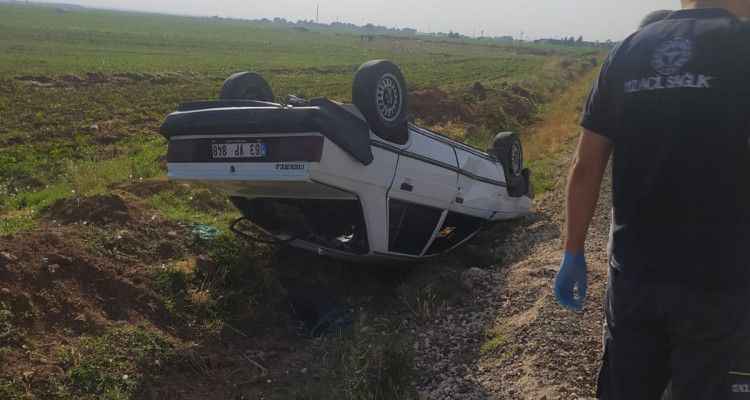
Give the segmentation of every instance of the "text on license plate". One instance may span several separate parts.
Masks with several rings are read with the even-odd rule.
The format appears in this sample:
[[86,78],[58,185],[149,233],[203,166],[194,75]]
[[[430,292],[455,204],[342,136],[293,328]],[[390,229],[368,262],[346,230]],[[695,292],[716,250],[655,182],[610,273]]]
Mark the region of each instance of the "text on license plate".
[[211,144],[211,150],[212,158],[217,159],[246,158],[256,158],[265,157],[267,154],[267,144],[263,143],[259,143],[229,143]]

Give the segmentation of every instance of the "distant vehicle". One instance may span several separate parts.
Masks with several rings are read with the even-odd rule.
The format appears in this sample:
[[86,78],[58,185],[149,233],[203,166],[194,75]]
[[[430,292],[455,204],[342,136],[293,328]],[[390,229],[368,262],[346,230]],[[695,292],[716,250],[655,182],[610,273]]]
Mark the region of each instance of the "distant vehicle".
[[353,88],[353,104],[341,104],[322,98],[307,100],[289,96],[286,104],[275,103],[271,88],[260,75],[248,72],[234,74],[224,82],[219,100],[185,103],[166,118],[160,132],[168,139],[168,177],[173,180],[202,183],[227,194],[244,217],[232,224],[232,230],[242,235],[257,238],[259,234],[322,255],[357,261],[386,259],[417,260],[444,253],[466,242],[488,223],[518,218],[531,212],[530,170],[523,168],[522,147],[517,135],[507,132],[498,134],[491,149],[484,152],[408,122],[406,84],[400,69],[390,61],[376,60],[363,64],[356,73]]

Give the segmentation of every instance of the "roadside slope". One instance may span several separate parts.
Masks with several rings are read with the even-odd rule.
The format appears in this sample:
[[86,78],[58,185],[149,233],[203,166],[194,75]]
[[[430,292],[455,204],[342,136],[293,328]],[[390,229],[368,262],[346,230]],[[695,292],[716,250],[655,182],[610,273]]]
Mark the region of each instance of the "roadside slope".
[[450,308],[419,334],[417,361],[421,371],[420,390],[427,399],[568,399],[593,397],[595,389],[595,377],[600,357],[603,292],[606,284],[606,251],[610,197],[608,177],[591,231],[587,250],[590,267],[590,296],[584,313],[576,314],[565,310],[556,304],[552,291],[552,283],[561,255],[561,224],[564,212],[564,177],[579,131],[577,124],[578,114],[594,71],[573,86],[549,107],[542,120],[527,133],[527,153],[531,153],[531,165],[543,166],[541,183],[551,189],[537,201],[537,213],[510,230],[503,243],[504,252],[503,265],[487,271],[477,282],[474,292],[474,301],[465,306]]

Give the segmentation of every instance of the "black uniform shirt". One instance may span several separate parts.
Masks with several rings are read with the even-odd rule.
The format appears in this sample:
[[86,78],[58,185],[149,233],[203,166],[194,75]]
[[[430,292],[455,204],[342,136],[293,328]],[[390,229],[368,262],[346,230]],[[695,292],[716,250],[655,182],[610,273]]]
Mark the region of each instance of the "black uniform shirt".
[[610,246],[612,265],[634,279],[673,282],[708,288],[750,287],[750,99],[750,41],[745,24],[723,9],[678,10],[665,20],[651,25],[633,34],[611,52],[591,93],[583,117],[582,126],[610,139],[614,145],[613,168],[613,198],[614,214]]

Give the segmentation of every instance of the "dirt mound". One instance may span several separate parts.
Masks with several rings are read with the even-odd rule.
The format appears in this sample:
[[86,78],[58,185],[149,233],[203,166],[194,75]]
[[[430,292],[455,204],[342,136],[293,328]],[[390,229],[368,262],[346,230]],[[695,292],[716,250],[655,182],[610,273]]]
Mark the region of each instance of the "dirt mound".
[[[9,313],[15,316],[17,326],[24,326],[40,334],[46,329],[66,328],[76,333],[95,331],[116,321],[145,321],[153,325],[168,325],[169,314],[160,298],[148,286],[149,266],[164,264],[182,257],[191,246],[192,237],[187,227],[165,219],[130,193],[115,190],[112,194],[58,200],[42,213],[43,219],[37,229],[14,236],[0,237],[0,306],[9,308]],[[133,185],[130,189],[137,193],[145,194],[170,184],[165,181],[144,182]]]
[[[521,124],[528,124],[532,122],[537,110],[537,106],[540,101],[537,95],[522,87],[517,85],[511,85],[497,92],[500,105],[505,113],[513,117]],[[486,109],[488,113],[492,111],[490,108]]]
[[137,285],[127,278],[128,272],[123,266],[106,259],[97,257],[89,253],[78,229],[74,227],[42,227],[35,231],[24,234],[24,238],[5,237],[0,240],[0,251],[9,257],[5,266],[0,269],[0,303],[6,304],[20,327],[33,330],[34,334],[53,332],[60,328],[70,329],[77,333],[95,331],[113,321],[125,321],[134,322],[146,319],[155,324],[165,323],[170,317],[154,293],[144,286]]
[[489,88],[478,81],[464,90],[447,92],[437,88],[415,91],[410,94],[410,109],[415,117],[426,124],[433,125],[454,122],[466,123],[478,126],[482,126],[491,131],[512,130],[531,122],[536,114],[539,99],[530,91],[517,84],[504,85],[498,88]]
[[482,100],[486,99],[487,94],[487,90],[484,85],[483,85],[479,82],[475,82],[469,89],[469,93],[470,93],[474,96]]
[[[101,335],[118,326],[148,326],[170,334],[180,329],[161,298],[144,282],[131,279],[125,266],[90,254],[85,250],[86,244],[80,239],[80,227],[66,226],[52,228],[43,226],[32,232],[27,232],[21,237],[0,237],[0,253],[5,253],[7,263],[0,269],[0,345],[3,349],[0,359],[0,382],[6,385],[18,377],[23,377],[24,384],[33,387],[39,398],[49,398],[47,394],[55,391],[50,386],[50,380],[73,388],[81,379],[70,374],[79,365],[70,362],[71,351],[79,351],[79,344],[87,337]],[[8,396],[8,386],[0,388],[0,397]]]
[[458,100],[453,96],[442,90],[437,88],[433,88],[411,92],[409,99],[409,108],[416,118],[424,121],[429,124],[433,124],[446,121],[467,121],[470,117],[473,114],[468,105]]
[[46,215],[51,219],[64,224],[83,223],[89,223],[102,226],[113,224],[125,224],[132,218],[130,209],[125,199],[117,195],[113,194],[111,195],[98,195],[91,197],[79,197],[59,200],[50,206],[46,211]]
[[[150,209],[137,198],[125,192],[117,192],[109,195],[100,195],[84,198],[60,199],[44,212],[44,217],[64,226],[70,225],[72,229],[79,229],[78,236],[85,235],[90,243],[91,252],[97,256],[120,262],[150,264],[168,261],[185,253],[192,239],[188,227],[165,219],[154,210]],[[83,225],[89,230],[81,230]]]

